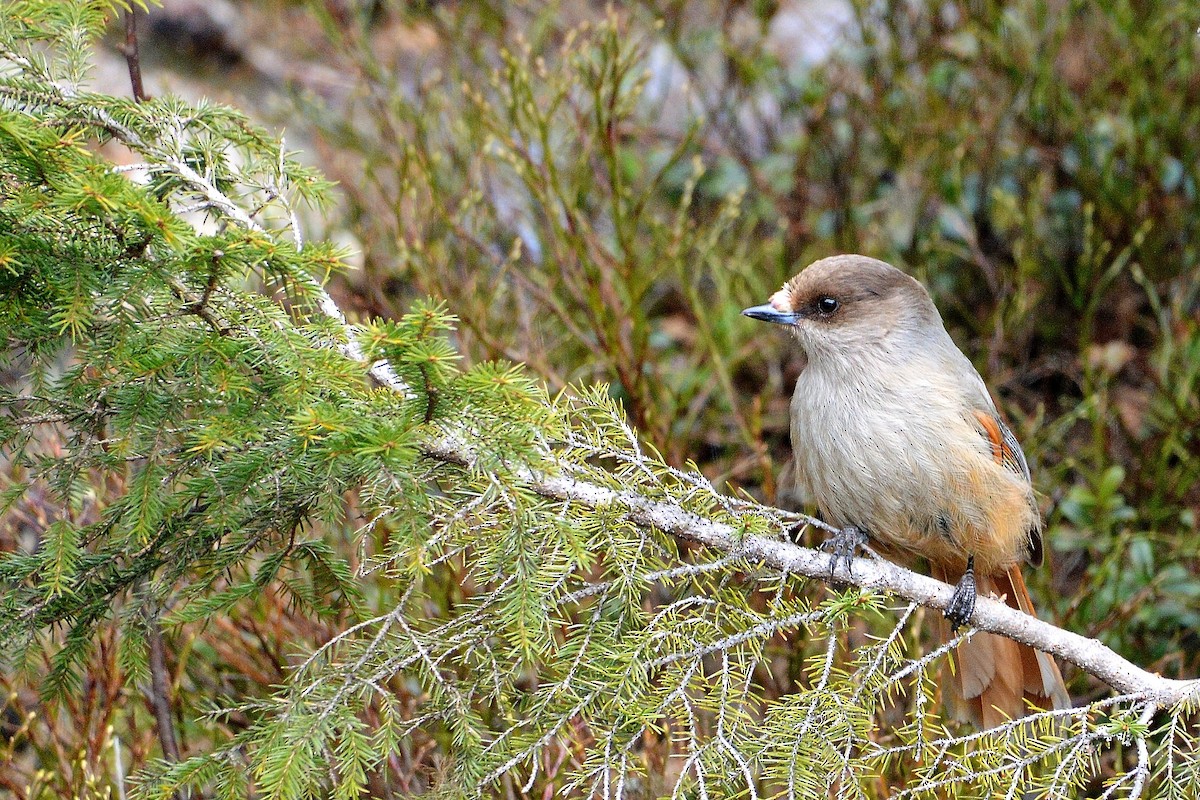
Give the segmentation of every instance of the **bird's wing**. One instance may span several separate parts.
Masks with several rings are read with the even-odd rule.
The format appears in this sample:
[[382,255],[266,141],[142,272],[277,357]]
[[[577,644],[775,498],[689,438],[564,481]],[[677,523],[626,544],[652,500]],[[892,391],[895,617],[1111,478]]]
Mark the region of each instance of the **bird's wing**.
[[[993,412],[975,409],[973,413],[980,426],[981,432],[990,443],[995,461],[1023,478],[1027,483],[1031,483],[1031,475],[1026,458],[1016,437],[1004,422]],[[1029,563],[1038,567],[1043,561],[1043,545],[1040,524],[1036,524],[1028,533],[1029,539]]]
[[981,434],[989,441],[996,461],[1024,478],[1026,482],[1031,483],[1031,475],[1026,458],[1016,437],[1002,420],[986,384],[970,362],[961,352],[956,349],[947,366],[958,373],[960,386],[964,387],[966,402],[977,420]]
[[995,460],[1023,477],[1027,481],[1031,481],[1031,475],[1026,458],[1018,441],[1008,426],[993,413],[982,410],[975,410],[974,413],[991,445]]

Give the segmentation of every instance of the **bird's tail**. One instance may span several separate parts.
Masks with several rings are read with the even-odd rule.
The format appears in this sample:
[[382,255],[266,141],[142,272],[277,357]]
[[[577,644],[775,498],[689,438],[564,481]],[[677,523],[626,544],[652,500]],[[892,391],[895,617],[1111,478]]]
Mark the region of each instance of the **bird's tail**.
[[[956,647],[955,657],[957,673],[950,682],[955,707],[971,721],[985,729],[1027,715],[1029,702],[1041,709],[1061,709],[1071,707],[1071,702],[1059,669],[1052,657],[1029,646],[995,634],[977,632]],[[1036,617],[1020,568],[1015,566],[1004,573],[977,577],[977,589],[980,596],[997,595],[1011,607]],[[949,637],[949,625],[943,620],[943,636]],[[945,581],[947,576],[939,570],[935,570],[935,577]]]

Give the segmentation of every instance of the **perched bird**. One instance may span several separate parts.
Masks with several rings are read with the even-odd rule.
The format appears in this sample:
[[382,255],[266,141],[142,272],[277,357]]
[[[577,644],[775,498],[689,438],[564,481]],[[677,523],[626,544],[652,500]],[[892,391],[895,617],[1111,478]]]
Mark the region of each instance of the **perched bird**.
[[[981,377],[950,337],[929,294],[918,281],[882,261],[859,255],[840,255],[816,261],[792,279],[765,304],[744,310],[746,316],[787,326],[806,357],[790,406],[795,479],[801,494],[813,499],[827,522],[843,530],[831,540],[834,566],[868,541],[889,557],[908,564],[923,556],[939,580],[961,576],[945,616],[956,629],[973,615],[977,591],[1003,597],[1009,606],[1035,614],[1021,571],[1022,563],[1040,564],[1043,556],[1040,517],[1025,457],[1014,435],[1003,422]],[[1071,701],[1052,657],[1001,636],[978,631],[957,647],[957,689],[975,723],[988,727],[1026,714],[1025,699],[1040,707],[1068,708]]]

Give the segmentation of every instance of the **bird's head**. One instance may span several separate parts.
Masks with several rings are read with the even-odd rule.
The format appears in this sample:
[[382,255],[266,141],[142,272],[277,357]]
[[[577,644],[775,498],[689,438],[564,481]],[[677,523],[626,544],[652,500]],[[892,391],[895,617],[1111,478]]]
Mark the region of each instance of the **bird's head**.
[[927,291],[919,282],[887,263],[861,255],[838,255],[814,262],[785,284],[766,304],[745,309],[744,316],[788,326],[810,359],[856,356],[881,346],[944,335],[941,319]]

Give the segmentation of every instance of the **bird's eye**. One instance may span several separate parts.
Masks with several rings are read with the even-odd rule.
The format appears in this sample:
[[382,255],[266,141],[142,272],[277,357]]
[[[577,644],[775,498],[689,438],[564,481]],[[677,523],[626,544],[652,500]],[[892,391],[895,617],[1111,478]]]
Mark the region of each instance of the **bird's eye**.
[[817,310],[821,313],[827,315],[834,313],[839,307],[839,301],[835,298],[826,296],[819,299],[816,304]]

